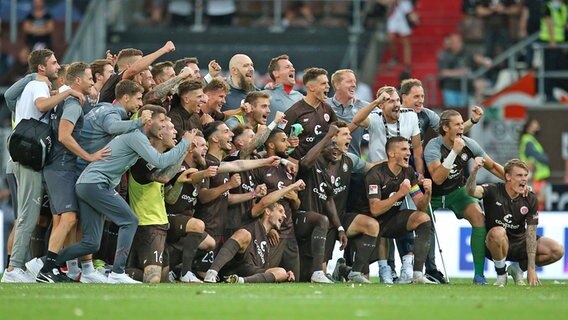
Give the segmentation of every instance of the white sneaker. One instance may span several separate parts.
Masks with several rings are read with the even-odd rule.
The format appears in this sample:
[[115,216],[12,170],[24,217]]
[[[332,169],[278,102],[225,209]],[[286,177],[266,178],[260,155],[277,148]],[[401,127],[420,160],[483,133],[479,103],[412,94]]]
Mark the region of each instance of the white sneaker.
[[318,270],[320,271],[314,271],[311,277],[311,282],[314,283],[329,284],[333,284],[334,282],[329,279],[322,270]]
[[430,280],[424,276],[422,272],[418,271],[414,271],[413,274],[412,279],[412,283],[415,284],[431,284],[435,285],[439,283]]
[[366,278],[365,278],[361,272],[357,272],[351,271],[348,275],[348,279],[350,282],[357,283],[370,284],[371,282]]
[[108,277],[96,271],[88,274],[82,273],[79,280],[82,283],[105,283],[109,282]]
[[507,277],[508,277],[506,273],[505,274],[499,275],[497,275],[497,278],[495,284],[494,282],[494,286],[505,287],[507,283]]
[[125,273],[121,273],[121,274],[113,272],[112,271],[108,277],[108,279],[107,283],[114,284],[142,284],[142,282],[135,280],[131,278]]
[[218,272],[214,270],[210,269],[208,270],[207,271],[204,280],[205,283],[216,283],[218,280]]
[[31,277],[35,279],[38,275],[44,264],[42,260],[38,258],[35,258],[25,263],[26,270],[30,277]]
[[397,283],[402,284],[408,284],[412,283],[413,277],[413,269],[414,255],[406,255],[402,257],[402,263],[400,275],[398,279],[397,278]]
[[507,269],[507,273],[512,277],[515,284],[521,286],[525,286],[526,284],[524,280],[524,273],[517,262],[514,262],[509,265]]
[[183,276],[180,279],[181,282],[192,283],[203,283],[203,281],[202,281],[198,278],[196,276],[193,272],[189,271],[187,271],[187,273]]
[[385,265],[387,266],[379,266],[379,273],[380,283],[389,284],[393,284],[392,271],[390,267],[391,266]]
[[20,268],[15,268],[11,271],[4,270],[3,276],[1,280],[2,283],[36,283],[35,278],[31,278],[31,276],[27,272]]

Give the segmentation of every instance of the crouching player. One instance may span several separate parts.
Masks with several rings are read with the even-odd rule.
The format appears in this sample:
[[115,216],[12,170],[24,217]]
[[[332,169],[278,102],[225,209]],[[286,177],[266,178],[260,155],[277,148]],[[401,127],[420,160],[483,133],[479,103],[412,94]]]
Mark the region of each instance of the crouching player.
[[301,179],[293,184],[268,194],[253,206],[251,215],[258,218],[253,222],[236,231],[223,245],[210,268],[207,272],[204,281],[209,282],[217,282],[218,275],[226,276],[226,282],[237,283],[264,283],[290,281],[295,281],[295,275],[291,272],[279,267],[269,268],[268,254],[269,247],[267,234],[273,229],[279,229],[286,217],[283,206],[277,202],[287,193],[291,191],[302,191],[306,186]]
[[[525,285],[523,278],[523,270],[527,270],[527,280],[531,286],[540,284],[536,271],[536,267],[551,264],[561,259],[564,254],[564,247],[551,238],[537,236],[536,232],[538,223],[537,198],[533,192],[529,192],[527,196],[523,196],[528,180],[529,171],[527,164],[518,159],[512,159],[504,165],[505,182],[486,184],[476,186],[476,176],[479,169],[484,165],[483,157],[476,157],[474,168],[466,183],[467,191],[471,196],[483,200],[485,211],[485,223],[487,231],[486,242],[486,256],[494,261],[497,279],[494,284],[498,286],[505,286],[507,282],[507,272],[511,275],[516,285]],[[506,260],[514,262],[506,268]]]

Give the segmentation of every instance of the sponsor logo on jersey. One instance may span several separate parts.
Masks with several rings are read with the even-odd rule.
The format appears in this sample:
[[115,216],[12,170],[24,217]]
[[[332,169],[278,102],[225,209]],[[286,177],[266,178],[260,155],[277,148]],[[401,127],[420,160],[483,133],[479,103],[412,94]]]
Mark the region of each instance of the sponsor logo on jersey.
[[319,129],[321,129],[321,126],[320,125],[316,125],[314,128],[314,131],[315,135],[319,135],[323,132]]

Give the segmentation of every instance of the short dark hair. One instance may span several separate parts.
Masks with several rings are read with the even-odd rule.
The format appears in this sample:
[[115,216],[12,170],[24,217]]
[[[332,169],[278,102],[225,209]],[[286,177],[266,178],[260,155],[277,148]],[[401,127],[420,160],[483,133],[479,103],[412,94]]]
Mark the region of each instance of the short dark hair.
[[178,87],[178,94],[180,97],[189,92],[204,88],[203,87],[203,84],[201,80],[186,80],[182,82],[181,82]]
[[405,138],[401,136],[393,136],[395,137],[390,137],[387,141],[385,146],[385,150],[386,152],[390,151],[394,144],[402,142],[408,142],[408,139]]
[[129,59],[133,57],[139,56],[143,56],[143,52],[141,50],[133,48],[125,48],[127,49],[123,49],[118,53],[116,61],[118,67],[121,68],[125,59]]
[[209,123],[204,126],[203,131],[204,138],[208,141],[212,134],[216,132],[217,131],[219,126],[224,124],[224,122],[222,121],[214,121],[210,123]]
[[276,80],[273,74],[273,71],[278,70],[279,70],[279,66],[278,62],[281,60],[289,60],[289,56],[285,54],[278,56],[271,59],[269,63],[267,71],[271,79],[274,81]]
[[152,104],[147,104],[140,108],[138,112],[138,114],[139,118],[144,110],[148,110],[152,111],[152,119],[154,119],[157,115],[162,114],[166,114],[167,116],[167,112],[166,109],[161,106]]
[[226,94],[230,91],[230,87],[227,83],[226,81],[220,79],[214,78],[203,88],[204,93],[212,92],[215,91],[220,90],[224,90]]
[[418,86],[416,87],[421,87],[423,86],[421,81],[417,79],[405,79],[407,80],[403,80],[401,83],[400,91],[401,95],[408,95],[413,87]]
[[73,82],[76,78],[81,77],[84,75],[86,69],[89,69],[90,67],[89,65],[83,62],[72,62],[68,67],[66,71],[66,74],[65,79],[67,84],[69,84]]
[[326,77],[328,73],[325,69],[314,67],[312,67],[304,70],[303,81],[304,85],[307,85],[307,83],[313,80],[314,80],[321,75],[326,75]]
[[282,133],[286,134],[285,131],[277,127],[272,130],[271,131],[264,144],[266,150],[268,144],[273,142],[277,134]]
[[162,62],[159,62],[152,66],[151,72],[153,77],[155,78],[163,73],[165,68],[172,67],[173,69],[174,64],[170,61],[166,61]]
[[48,49],[39,49],[31,52],[28,58],[28,67],[30,72],[38,72],[38,66],[41,65],[46,65],[47,61],[54,53],[52,50]]
[[116,99],[119,99],[126,95],[132,96],[139,92],[142,93],[144,92],[144,88],[138,83],[134,81],[126,79],[121,81],[116,85],[115,92]]
[[173,67],[176,74],[176,75],[180,73],[183,68],[187,66],[187,64],[192,63],[198,65],[198,59],[195,57],[187,57],[175,61],[175,62]]
[[339,120],[333,122],[329,125],[334,125],[338,127],[339,128],[343,128],[348,127],[348,125],[345,121]]
[[232,131],[235,137],[237,137],[241,135],[245,130],[250,129],[252,130],[253,129],[250,125],[246,124],[240,124],[236,126]]

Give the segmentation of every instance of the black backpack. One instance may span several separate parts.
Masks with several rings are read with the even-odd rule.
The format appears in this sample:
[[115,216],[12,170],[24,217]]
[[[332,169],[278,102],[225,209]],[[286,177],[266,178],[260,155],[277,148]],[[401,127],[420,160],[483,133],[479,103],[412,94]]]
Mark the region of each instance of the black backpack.
[[53,145],[53,137],[51,125],[40,121],[52,112],[46,112],[39,120],[35,119],[24,119],[20,121],[11,134],[8,139],[8,146],[10,155],[13,161],[17,162],[36,171],[40,171],[47,163],[48,157]]

